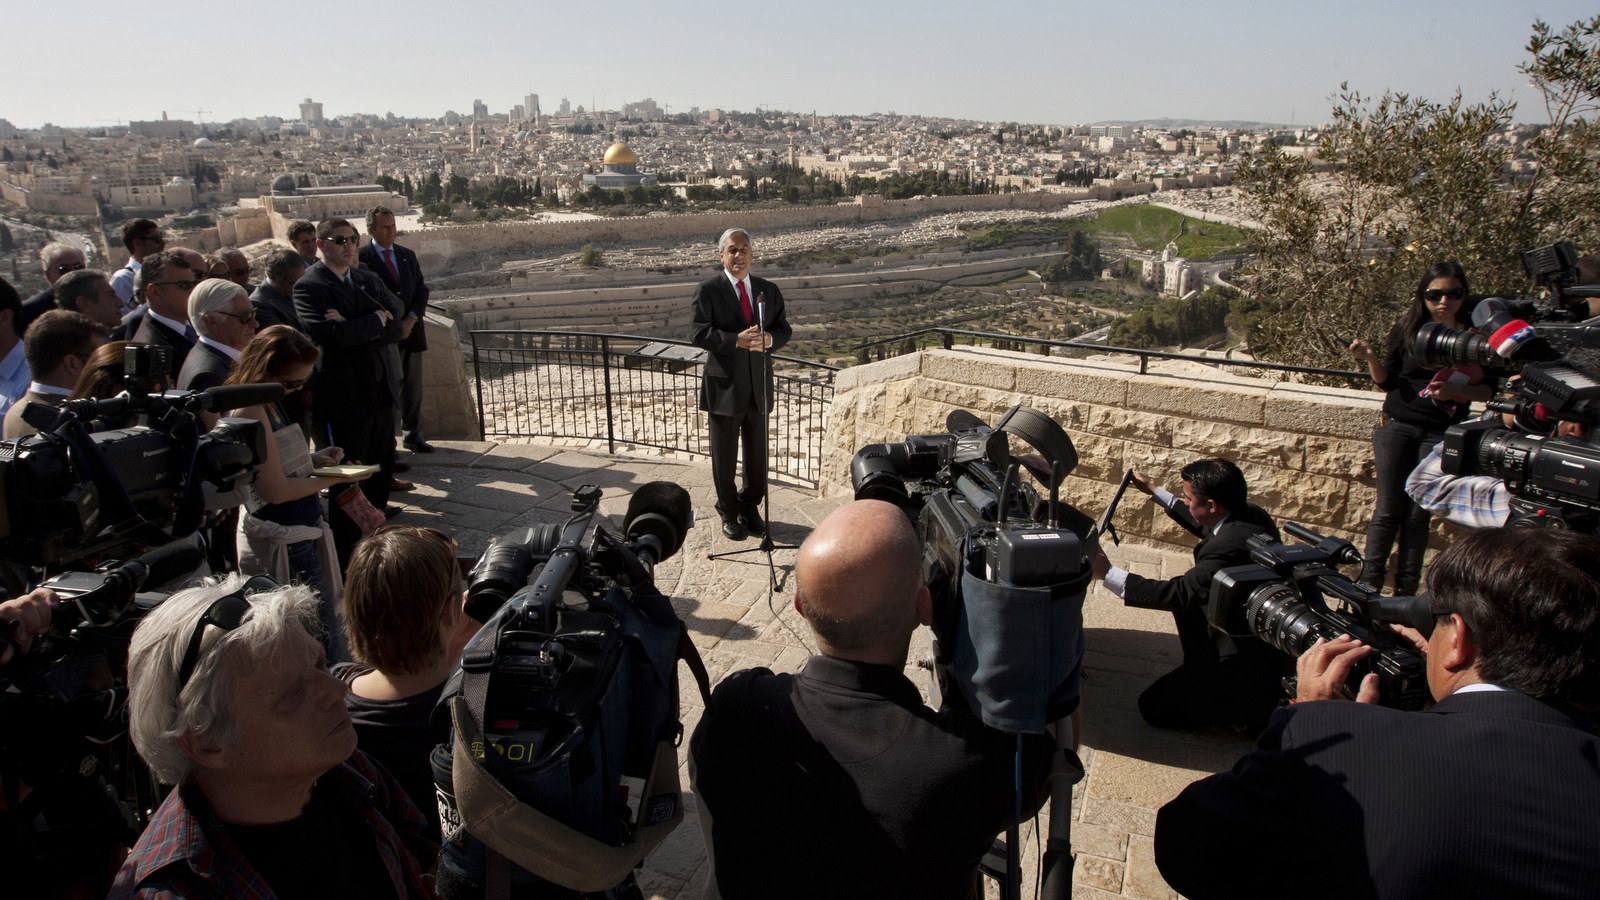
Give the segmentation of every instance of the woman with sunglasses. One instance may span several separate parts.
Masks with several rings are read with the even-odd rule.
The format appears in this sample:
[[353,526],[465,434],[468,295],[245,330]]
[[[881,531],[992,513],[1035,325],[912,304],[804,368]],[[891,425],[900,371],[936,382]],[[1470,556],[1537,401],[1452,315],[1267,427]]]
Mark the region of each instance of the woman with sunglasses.
[[1494,385],[1476,365],[1447,369],[1427,369],[1415,356],[1416,333],[1423,324],[1433,321],[1452,329],[1469,329],[1471,321],[1462,313],[1469,285],[1461,265],[1449,260],[1432,265],[1420,278],[1410,310],[1391,331],[1383,358],[1364,341],[1356,340],[1348,348],[1352,356],[1367,363],[1371,378],[1386,392],[1383,408],[1373,432],[1377,500],[1369,527],[1359,583],[1380,591],[1385,579],[1388,558],[1398,531],[1399,551],[1393,591],[1398,597],[1417,593],[1428,534],[1429,513],[1408,498],[1403,488],[1408,475],[1442,439],[1447,427],[1465,420],[1470,402],[1483,402],[1493,396]]
[[[326,524],[319,492],[326,487],[363,480],[359,478],[318,477],[311,474],[313,466],[337,465],[344,453],[335,446],[310,454],[308,439],[280,402],[235,410],[230,415],[255,419],[270,428],[274,439],[266,442],[267,458],[260,466],[245,507],[249,513],[240,517],[237,545],[240,570],[246,574],[267,574],[282,583],[299,582],[314,588],[322,601],[323,641],[330,662],[349,659],[337,611],[343,592],[331,532]],[[225,384],[277,383],[292,393],[305,385],[321,352],[308,338],[291,327],[278,325],[263,330],[245,348]]]

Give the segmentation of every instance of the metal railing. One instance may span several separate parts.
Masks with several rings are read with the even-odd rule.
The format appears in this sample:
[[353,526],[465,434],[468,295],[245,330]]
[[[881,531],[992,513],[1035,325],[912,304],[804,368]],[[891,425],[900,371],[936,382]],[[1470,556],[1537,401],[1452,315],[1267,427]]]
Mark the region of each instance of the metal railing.
[[1124,354],[1138,357],[1140,374],[1147,373],[1149,359],[1183,360],[1217,366],[1225,366],[1354,379],[1364,381],[1369,379],[1368,372],[1309,367],[1241,359],[1221,359],[1211,356],[1134,348],[1126,348],[1085,342],[1057,340],[938,327],[932,327],[860,344],[852,348],[862,362],[869,361],[871,348],[880,348],[877,359],[901,355],[923,349],[920,338],[932,334],[941,336],[943,349],[953,349],[956,336],[988,341],[999,348],[1037,346],[1046,355],[1052,348],[1088,351],[1099,354]]
[[[681,340],[604,333],[549,330],[475,330],[470,332],[480,429],[483,437],[542,437],[604,440],[611,453],[621,444],[709,455],[707,423],[699,404],[704,352]],[[774,354],[774,405],[770,419],[769,470],[814,487],[819,483],[825,415],[833,399],[834,366]]]

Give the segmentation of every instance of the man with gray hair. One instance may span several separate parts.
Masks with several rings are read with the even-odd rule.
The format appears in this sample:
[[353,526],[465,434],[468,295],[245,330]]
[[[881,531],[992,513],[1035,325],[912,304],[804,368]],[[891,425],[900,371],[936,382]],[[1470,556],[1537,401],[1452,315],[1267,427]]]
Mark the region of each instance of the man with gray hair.
[[[766,534],[766,525],[758,511],[767,489],[767,449],[766,418],[773,402],[772,373],[767,354],[784,346],[791,336],[781,293],[774,283],[748,274],[753,253],[748,232],[735,228],[723,232],[718,245],[723,271],[698,285],[693,299],[690,342],[708,352],[702,375],[700,408],[708,413],[712,475],[723,534],[733,541]],[[744,466],[744,489],[735,490],[735,467],[742,447]]]
[[41,266],[48,285],[45,289],[24,301],[17,325],[18,334],[24,334],[28,325],[41,314],[57,306],[55,299],[55,287],[59,279],[68,274],[86,268],[86,258],[78,248],[61,242],[52,242],[45,245],[40,252]]
[[405,900],[435,896],[424,876],[438,848],[425,838],[425,821],[394,778],[360,751],[345,703],[346,685],[331,675],[315,632],[320,621],[316,594],[305,586],[280,587],[269,578],[234,575],[174,594],[148,614],[135,630],[128,655],[130,735],[143,760],[163,783],[175,786],[121,867],[110,898],[354,897],[390,896]]
[[244,349],[256,333],[255,312],[243,288],[226,279],[210,278],[195,286],[188,299],[188,319],[198,336],[195,346],[182,367],[176,383],[178,390],[197,391],[220,385],[225,380]]
[[[863,500],[846,504],[828,516],[804,542],[797,561],[795,607],[811,628],[819,650],[796,676],[758,668],[733,673],[720,683],[691,740],[690,764],[716,890],[722,898],[908,897],[965,900],[976,896],[978,863],[1012,813],[1016,738],[990,729],[966,711],[929,709],[904,671],[914,630],[933,621],[933,600],[921,577],[921,546],[907,516],[890,502]],[[1043,735],[1024,736],[1023,812],[1030,815],[1040,807],[1054,741]]]
[[292,301],[293,286],[305,273],[306,265],[297,251],[291,248],[278,248],[269,252],[264,261],[265,279],[253,292],[250,299],[257,312],[257,322],[261,330],[279,324],[287,325],[305,333]]
[[56,308],[63,310],[80,313],[109,328],[114,328],[120,324],[121,301],[111,286],[105,273],[95,270],[79,270],[67,274],[57,281],[54,288]]
[[239,248],[229,246],[221,248],[214,254],[225,263],[227,270],[225,278],[245,289],[247,294],[255,289],[256,285],[250,282],[251,266],[249,259]]

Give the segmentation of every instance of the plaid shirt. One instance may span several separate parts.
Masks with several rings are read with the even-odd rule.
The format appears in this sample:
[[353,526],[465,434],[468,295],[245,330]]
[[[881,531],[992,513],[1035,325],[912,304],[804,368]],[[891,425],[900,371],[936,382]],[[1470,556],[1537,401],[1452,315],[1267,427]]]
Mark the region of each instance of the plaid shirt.
[[[187,900],[194,898],[231,898],[235,900],[277,900],[273,890],[241,854],[199,790],[191,784],[171,792],[125,861],[110,892],[109,900],[124,898]],[[425,838],[425,821],[393,777],[359,750],[323,777],[323,785],[332,785],[338,798],[360,806],[377,842],[377,850],[401,900],[436,900],[431,878],[424,879],[423,866],[431,866],[437,847]]]
[[1454,524],[1470,528],[1485,528],[1504,526],[1509,518],[1511,494],[1502,480],[1491,476],[1458,476],[1445,473],[1442,468],[1442,442],[1416,467],[1408,478],[1405,487],[1407,494],[1429,512]]

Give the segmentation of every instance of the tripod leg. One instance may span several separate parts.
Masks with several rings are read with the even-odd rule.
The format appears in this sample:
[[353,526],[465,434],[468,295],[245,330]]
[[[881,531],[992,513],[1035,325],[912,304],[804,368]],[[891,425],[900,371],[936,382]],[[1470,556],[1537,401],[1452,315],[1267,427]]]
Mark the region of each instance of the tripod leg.
[[1072,787],[1083,778],[1084,770],[1075,750],[1074,720],[1069,716],[1055,722],[1056,751],[1052,767],[1049,830],[1042,861],[1040,900],[1066,900],[1071,896],[1074,861],[1071,850]]

